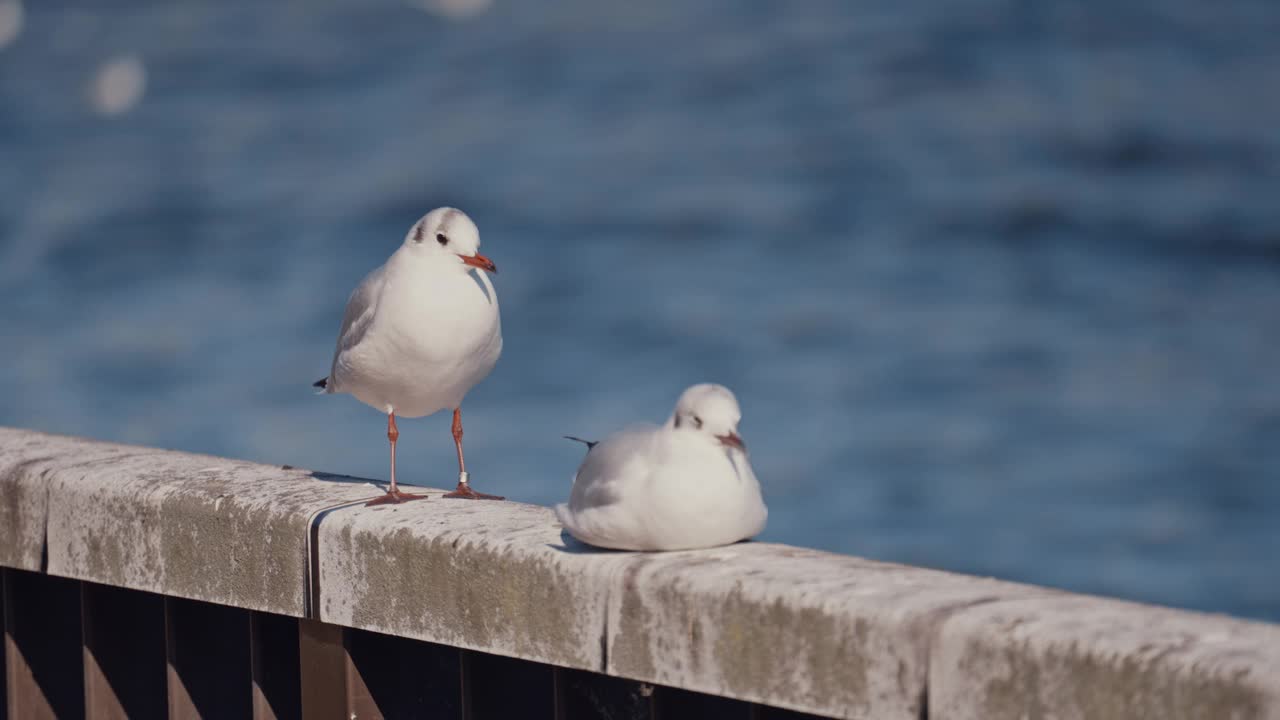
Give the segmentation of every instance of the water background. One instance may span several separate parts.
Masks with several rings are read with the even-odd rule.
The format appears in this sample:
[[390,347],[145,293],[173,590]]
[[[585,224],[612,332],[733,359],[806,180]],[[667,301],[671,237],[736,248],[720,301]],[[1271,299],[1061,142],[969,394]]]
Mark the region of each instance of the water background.
[[[346,294],[432,206],[456,204],[478,221],[485,253],[497,262],[506,346],[498,368],[464,403],[469,465],[479,489],[546,505],[564,498],[582,448],[559,435],[599,436],[637,420],[662,421],[683,386],[710,379],[734,388],[745,410],[743,430],[772,512],[764,539],[1205,610],[1280,621],[1280,42],[1280,3],[1165,0],[1048,4],[975,0],[926,5],[880,2],[747,3],[726,1],[475,3],[481,12],[463,18],[399,0],[258,3],[247,0],[28,4],[18,33],[0,52],[0,423],[385,478],[385,420],[349,397],[314,397],[309,383],[326,374]],[[413,481],[446,487],[456,476],[447,416],[401,422],[401,469]],[[123,59],[146,70],[138,101],[95,106],[90,85],[106,64]]]

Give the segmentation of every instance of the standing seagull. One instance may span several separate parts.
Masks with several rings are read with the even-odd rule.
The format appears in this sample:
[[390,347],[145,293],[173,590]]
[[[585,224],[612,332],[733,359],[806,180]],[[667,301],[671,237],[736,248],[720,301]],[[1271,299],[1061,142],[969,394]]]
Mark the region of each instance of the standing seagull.
[[702,548],[728,544],[757,535],[764,527],[768,513],[736,427],[742,415],[734,394],[722,385],[702,384],[689,387],[680,397],[672,415],[664,426],[627,429],[596,443],[588,443],[588,452],[577,472],[568,503],[556,505],[556,514],[565,528],[580,540],[600,547],[628,550],[672,550]]
[[390,449],[390,483],[387,493],[367,505],[401,502],[426,497],[402,492],[397,487],[395,455],[398,432],[395,416],[420,417],[446,409],[453,409],[452,431],[460,472],[457,488],[444,497],[480,499],[503,499],[471,490],[463,456],[460,405],[467,392],[490,373],[502,350],[498,298],[487,274],[498,272],[493,262],[478,253],[480,242],[478,230],[469,216],[454,208],[437,208],[413,225],[400,248],[382,265],[367,275],[348,300],[329,375],[313,384],[327,394],[347,392],[363,402],[387,414]]

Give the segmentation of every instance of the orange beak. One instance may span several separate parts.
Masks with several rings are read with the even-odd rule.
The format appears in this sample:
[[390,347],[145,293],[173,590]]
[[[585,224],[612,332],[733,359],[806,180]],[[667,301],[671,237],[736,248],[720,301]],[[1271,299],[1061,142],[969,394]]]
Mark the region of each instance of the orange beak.
[[484,256],[479,254],[472,255],[474,256],[459,255],[464,264],[492,273],[496,274],[497,270],[496,266],[491,260]]
[[731,432],[730,434],[716,436],[719,441],[726,446],[734,447],[745,452],[745,444],[739,435]]

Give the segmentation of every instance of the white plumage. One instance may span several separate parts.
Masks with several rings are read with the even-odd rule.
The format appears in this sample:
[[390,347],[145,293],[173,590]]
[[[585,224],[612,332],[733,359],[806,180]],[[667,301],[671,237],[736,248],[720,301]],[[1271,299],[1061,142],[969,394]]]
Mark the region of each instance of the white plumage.
[[315,384],[328,393],[347,393],[388,415],[388,437],[391,443],[391,487],[382,502],[394,502],[419,497],[398,492],[395,475],[396,416],[419,417],[448,409],[454,410],[453,431],[461,475],[455,497],[487,497],[470,490],[461,445],[460,405],[467,392],[491,372],[501,352],[502,344],[498,299],[487,273],[497,271],[493,263],[479,253],[479,232],[470,218],[455,208],[437,208],[413,225],[400,248],[380,267],[368,274],[348,300],[329,375]]
[[629,550],[680,550],[725,545],[754,536],[764,529],[768,513],[736,427],[742,415],[733,393],[721,385],[703,384],[691,387],[682,394],[670,419],[662,426],[639,427],[619,432],[590,447],[575,476],[569,502],[555,507],[562,525],[577,539],[599,547]]

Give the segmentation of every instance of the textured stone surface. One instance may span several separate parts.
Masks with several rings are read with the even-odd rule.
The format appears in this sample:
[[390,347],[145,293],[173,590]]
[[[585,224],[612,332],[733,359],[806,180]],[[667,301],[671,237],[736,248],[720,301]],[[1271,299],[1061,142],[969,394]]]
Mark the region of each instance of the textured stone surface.
[[549,509],[507,502],[448,500],[435,495],[430,499],[397,506],[346,509],[328,515],[319,529],[321,617],[323,621],[577,668],[599,670],[603,667],[602,640],[611,576],[618,574],[632,556],[621,554],[590,556],[563,552],[558,525]]
[[0,428],[0,521],[0,564],[39,571],[43,544],[49,574],[295,616],[304,615],[307,523],[312,512],[340,502],[375,496],[381,492],[369,482],[206,456],[103,443]]
[[322,620],[334,623],[842,717],[918,718],[923,703],[931,632],[950,609],[993,600],[1048,594],[1052,591],[769,544],[744,544],[715,550],[649,554],[596,551],[564,538],[549,509],[505,503],[432,500],[394,507],[348,508],[328,515],[320,531]]
[[96,462],[132,453],[151,453],[156,451],[146,449],[92,442],[79,439],[0,427],[0,565],[32,571],[41,571],[44,551],[48,513],[48,489],[55,471],[90,466]]
[[955,609],[1010,598],[1045,596],[1053,591],[777,545],[750,543],[715,550],[646,556],[629,568],[621,588],[611,596],[609,635],[609,671],[615,674],[807,711],[853,718],[919,718],[924,704],[930,642],[938,622]]
[[[749,543],[711,550],[653,554],[595,551],[564,536],[549,509],[515,503],[448,500],[431,490],[429,499],[396,506],[344,507],[322,516],[318,546],[320,618],[328,622],[838,717],[916,720],[923,718],[1280,718],[1280,626],[1151,607],[778,545]],[[370,483],[298,470],[0,428],[0,564],[52,574],[295,616],[304,614],[308,520],[322,508],[380,494]]]
[[981,605],[952,615],[941,627],[930,665],[930,717],[962,720],[998,720],[1018,718],[1094,720],[1139,718],[1225,720],[1280,719],[1280,626],[1083,596],[1065,594],[1052,598]]

